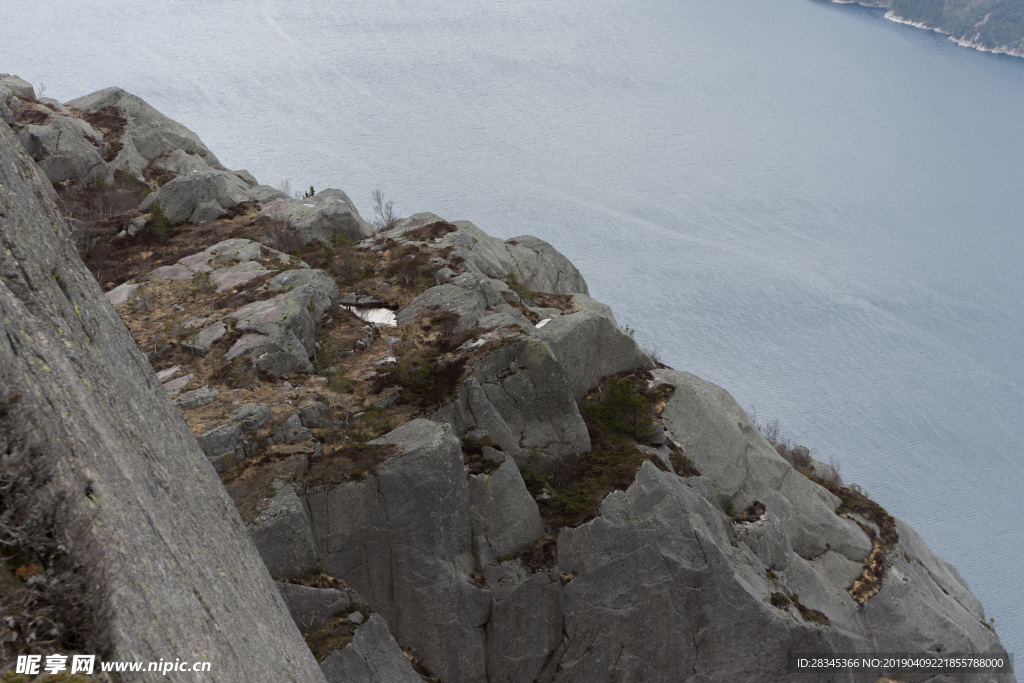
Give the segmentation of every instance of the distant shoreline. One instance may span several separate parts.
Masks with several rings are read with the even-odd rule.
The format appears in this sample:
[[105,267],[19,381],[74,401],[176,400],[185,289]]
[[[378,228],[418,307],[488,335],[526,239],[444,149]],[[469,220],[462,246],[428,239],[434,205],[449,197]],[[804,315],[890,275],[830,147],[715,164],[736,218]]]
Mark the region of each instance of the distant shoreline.
[[886,9],[884,18],[894,22],[932,31],[947,36],[948,40],[960,46],[994,54],[1003,54],[1015,57],[1024,57],[1024,49],[1011,48],[1004,46],[991,47],[965,38],[956,38],[945,29],[909,19],[898,15],[891,9],[887,9],[888,5],[879,1],[873,2],[869,0],[829,0],[834,4],[853,4],[876,9]]

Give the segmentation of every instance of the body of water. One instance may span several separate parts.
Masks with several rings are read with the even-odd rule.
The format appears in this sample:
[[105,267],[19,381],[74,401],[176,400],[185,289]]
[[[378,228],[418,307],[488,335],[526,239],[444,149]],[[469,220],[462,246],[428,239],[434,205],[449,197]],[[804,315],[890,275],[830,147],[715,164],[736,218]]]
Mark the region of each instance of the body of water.
[[591,0],[487,2],[476,0],[327,0],[37,1],[6,6],[0,36],[0,68],[46,86],[46,95],[65,100],[111,85],[124,87],[197,132],[227,166],[251,170],[263,183],[342,188],[369,214],[371,190],[382,188],[403,215],[427,209],[450,219],[469,219],[496,236],[534,234],[551,242],[577,264],[592,288],[668,364],[721,384],[763,421],[778,418],[784,430],[917,529],[939,555],[954,563],[984,603],[1008,650],[1024,654],[1024,586],[1016,575],[1024,560],[1020,514],[1024,476],[1024,130],[1024,61],[956,47],[942,36],[885,21],[877,11],[810,0]]

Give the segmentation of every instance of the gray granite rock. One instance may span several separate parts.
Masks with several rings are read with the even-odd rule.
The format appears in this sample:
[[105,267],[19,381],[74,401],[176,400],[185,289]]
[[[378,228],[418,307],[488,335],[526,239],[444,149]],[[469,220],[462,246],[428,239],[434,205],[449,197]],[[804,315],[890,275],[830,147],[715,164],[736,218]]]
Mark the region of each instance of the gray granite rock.
[[9,125],[13,125],[16,120],[14,115],[8,104],[0,99],[0,121]]
[[229,172],[215,170],[203,173],[195,173],[179,176],[161,186],[159,190],[150,194],[139,207],[141,211],[149,211],[155,201],[159,200],[168,221],[172,226],[191,220],[194,215],[210,221],[220,216],[215,208],[228,209],[248,199],[248,188],[244,182]]
[[431,419],[453,425],[459,434],[478,427],[488,433],[504,452],[519,460],[526,457],[532,449],[548,456],[558,456],[590,451],[590,438],[573,396],[568,378],[546,343],[539,340],[524,340],[508,343],[477,362],[453,402],[431,415]]
[[329,274],[324,271],[316,269],[297,269],[285,271],[276,276],[266,284],[271,291],[287,292],[303,286],[309,289],[312,296],[314,316],[318,319],[338,303],[341,296],[336,282]]
[[544,526],[536,503],[527,490],[514,459],[506,458],[499,468],[490,474],[473,475],[469,477],[469,492],[471,506],[480,516],[482,527],[480,531],[486,540],[491,557],[497,558],[520,551],[536,542],[543,534]]
[[193,409],[207,405],[213,401],[220,393],[218,389],[212,389],[207,384],[198,389],[187,392],[177,397],[173,402],[183,409]]
[[481,680],[485,677],[484,630],[490,597],[468,581],[473,568],[469,499],[460,443],[449,427],[417,418],[373,443],[398,445],[402,452],[383,463],[363,481],[349,482],[306,495],[324,571],[350,585],[395,628],[397,640],[414,651],[441,680]]
[[257,185],[250,188],[248,196],[251,201],[255,201],[261,204],[269,203],[281,199],[288,200],[292,199],[287,194],[269,185]]
[[226,471],[243,459],[245,454],[244,445],[240,439],[241,429],[237,424],[222,424],[209,429],[197,438],[197,442],[217,472],[221,473]]
[[201,224],[215,221],[227,215],[227,211],[215,201],[204,201],[197,205],[188,220],[191,224]]
[[604,378],[624,372],[631,373],[653,368],[653,363],[630,336],[624,333],[608,318],[595,312],[584,311],[556,317],[536,331],[537,336],[548,344],[570,381],[574,397],[579,401]]
[[206,173],[214,170],[203,157],[195,153],[189,153],[181,149],[176,149],[165,156],[152,160],[149,167],[172,172],[178,175],[184,175],[192,173]]
[[532,574],[517,560],[486,568],[487,586],[492,587],[493,597],[487,631],[487,680],[492,683],[531,683],[539,679],[546,664],[562,643],[561,583],[557,571],[539,571]]
[[358,628],[352,642],[343,648],[333,652],[320,664],[328,683],[422,683],[422,680],[391,635],[386,622],[379,614],[374,614]]
[[225,356],[228,361],[244,353],[248,354],[257,368],[273,376],[278,376],[292,372],[313,373],[313,367],[309,360],[314,348],[315,319],[309,308],[314,296],[308,286],[304,285],[270,299],[251,303],[231,313],[227,317],[235,320],[235,330],[245,333]]
[[318,588],[281,581],[277,581],[276,585],[298,628],[303,631],[316,628],[332,620],[338,612],[359,601],[358,596],[351,590],[335,588]]
[[301,417],[299,412],[294,412],[287,420],[270,435],[268,439],[270,443],[276,443],[293,444],[314,438],[312,432],[303,425],[301,421]]
[[226,332],[226,325],[220,321],[204,328],[192,338],[184,340],[180,343],[181,347],[201,356],[205,356],[211,349],[215,343],[225,336]]
[[88,112],[94,112],[110,107],[115,108],[127,120],[121,140],[122,148],[110,166],[140,177],[151,161],[171,154],[178,150],[191,155],[197,155],[212,169],[223,170],[223,166],[194,132],[165,116],[143,100],[119,88],[107,88],[68,102],[67,106]]
[[304,244],[316,240],[328,245],[337,237],[357,242],[373,234],[371,227],[363,220],[355,206],[343,191],[335,189],[329,189],[317,193],[314,197],[299,199],[281,199],[264,204],[260,214],[276,219],[286,221],[291,228],[295,230]]
[[30,83],[15,75],[4,73],[0,75],[0,86],[5,88],[18,97],[35,99],[36,95],[33,87]]
[[269,506],[262,511],[253,523],[249,525],[249,531],[255,546],[271,574],[278,577],[290,577],[302,575],[312,570],[318,559],[317,549],[315,544],[309,515],[305,503],[298,498],[292,485],[284,480],[275,480],[273,484],[274,494]]
[[99,176],[112,182],[112,176],[102,156],[102,149],[89,140],[101,141],[103,136],[83,120],[64,116],[54,113],[48,123],[41,125],[28,124],[19,133],[19,139],[23,147],[37,162],[50,181],[56,183],[68,180],[87,182]]
[[854,562],[862,562],[871,551],[871,542],[854,521],[834,515],[839,500],[826,490],[799,474],[775,451],[746,414],[726,391],[693,375],[669,370],[654,370],[655,381],[669,384],[676,390],[663,411],[664,424],[670,436],[685,452],[704,476],[694,480],[693,485],[707,497],[728,502],[739,512],[758,499],[783,521],[784,530],[796,553],[805,558],[814,558],[830,547]]
[[453,312],[458,315],[459,320],[453,331],[457,333],[471,328],[483,315],[488,306],[484,294],[478,290],[464,288],[451,283],[447,283],[428,289],[416,297],[404,308],[396,314],[397,325],[405,325],[411,323],[421,312],[436,309]]
[[[7,471],[23,458],[63,503],[54,532],[67,540],[64,549],[73,561],[101,569],[116,579],[113,590],[93,582],[100,574],[85,573],[85,590],[103,596],[104,619],[94,620],[82,612],[96,645],[109,648],[111,659],[156,661],[178,651],[215,660],[217,680],[316,682],[324,677],[291,619],[232,502],[139,347],[78,256],[52,198],[52,187],[6,125],[0,127],[0,284],[0,320],[17,322],[0,339],[0,388],[20,394],[18,404],[0,419],[0,466]],[[30,511],[45,516],[54,510],[41,508]],[[141,673],[138,680],[156,680]]]
[[238,423],[242,430],[248,432],[254,431],[264,426],[270,418],[272,414],[272,410],[270,406],[265,404],[243,404],[239,408],[233,415],[234,420]]
[[[449,259],[456,256],[463,259],[463,265],[468,271],[501,281],[510,273],[514,274],[520,283],[534,291],[550,293],[588,293],[586,282],[572,263],[549,244],[535,237],[524,236],[505,241],[488,235],[473,224],[465,221],[455,221],[456,231],[447,233],[437,244],[441,248],[452,247],[453,251]],[[398,236],[410,231],[443,220],[434,214],[420,213],[403,220],[392,234]]]

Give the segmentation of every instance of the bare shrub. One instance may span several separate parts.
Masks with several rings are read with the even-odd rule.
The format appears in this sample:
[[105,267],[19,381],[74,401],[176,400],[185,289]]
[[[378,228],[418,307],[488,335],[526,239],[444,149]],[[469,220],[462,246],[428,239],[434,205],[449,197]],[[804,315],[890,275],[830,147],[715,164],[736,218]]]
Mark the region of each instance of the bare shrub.
[[375,232],[384,232],[392,229],[397,226],[399,219],[394,212],[393,201],[385,201],[384,193],[380,189],[375,189],[372,193],[372,198],[374,205],[375,218],[370,222]]

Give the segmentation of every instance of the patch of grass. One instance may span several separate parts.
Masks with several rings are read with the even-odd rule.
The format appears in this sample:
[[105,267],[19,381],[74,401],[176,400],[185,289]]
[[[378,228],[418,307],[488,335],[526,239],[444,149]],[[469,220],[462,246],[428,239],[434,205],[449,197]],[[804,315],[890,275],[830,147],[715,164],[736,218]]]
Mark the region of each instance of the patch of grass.
[[794,601],[796,607],[803,618],[807,621],[820,624],[826,626],[831,626],[831,622],[828,616],[821,611],[806,607],[798,602]]
[[[670,394],[660,387],[650,391],[644,391],[644,376],[609,377],[582,402],[581,411],[588,429],[592,447],[590,452],[546,460],[535,458],[519,467],[528,490],[535,498],[540,496],[539,507],[546,521],[553,526],[577,526],[593,518],[605,496],[613,490],[624,490],[631,485],[640,466],[650,458],[638,447],[638,441],[646,443],[653,431],[653,416],[659,412]],[[680,476],[695,476],[700,474],[678,447],[671,445],[673,465]],[[551,498],[545,499],[542,495],[546,490]]]
[[670,441],[666,444],[669,448],[671,452],[670,460],[677,475],[684,478],[697,476],[701,476],[701,472],[680,447]]
[[325,448],[321,455],[309,458],[306,470],[299,475],[299,479],[308,486],[316,486],[339,483],[365,477],[378,464],[390,458],[399,451],[398,447],[391,445],[372,445],[363,443],[351,445],[342,445],[329,450]]
[[193,293],[210,293],[216,290],[217,286],[213,281],[210,273],[204,272],[199,272],[194,275],[191,280],[192,290]]
[[784,610],[788,610],[791,604],[790,598],[784,594],[779,592],[772,592],[770,598],[771,604],[775,607]]
[[302,635],[317,661],[321,662],[332,652],[349,644],[353,638],[358,625],[349,621],[348,616],[355,610],[354,606],[351,610],[346,609],[329,621],[317,627],[301,631]]
[[330,390],[340,394],[349,394],[353,392],[355,385],[353,381],[347,377],[340,371],[329,373],[326,387]]
[[242,355],[220,366],[210,378],[212,383],[233,388],[248,388],[258,385],[260,381],[259,373],[247,357]]
[[585,416],[595,423],[600,430],[620,434],[646,443],[653,435],[654,429],[648,399],[638,391],[636,381],[621,376],[608,379],[606,388],[596,401],[589,398],[584,405]]
[[406,404],[416,404],[424,408],[438,405],[454,394],[458,388],[467,359],[463,356],[440,356],[437,349],[427,348],[406,355],[399,364],[389,371],[378,375],[371,380],[371,389],[373,393],[379,393],[391,386],[400,386],[403,390],[398,402]]
[[440,220],[404,233],[405,238],[422,241],[430,241],[444,236],[444,235],[457,230],[456,226],[448,222]]
[[107,107],[94,112],[84,112],[81,117],[92,126],[103,134],[105,145],[103,156],[105,162],[111,162],[116,158],[122,147],[121,141],[127,121],[122,114],[120,110],[115,107]]

